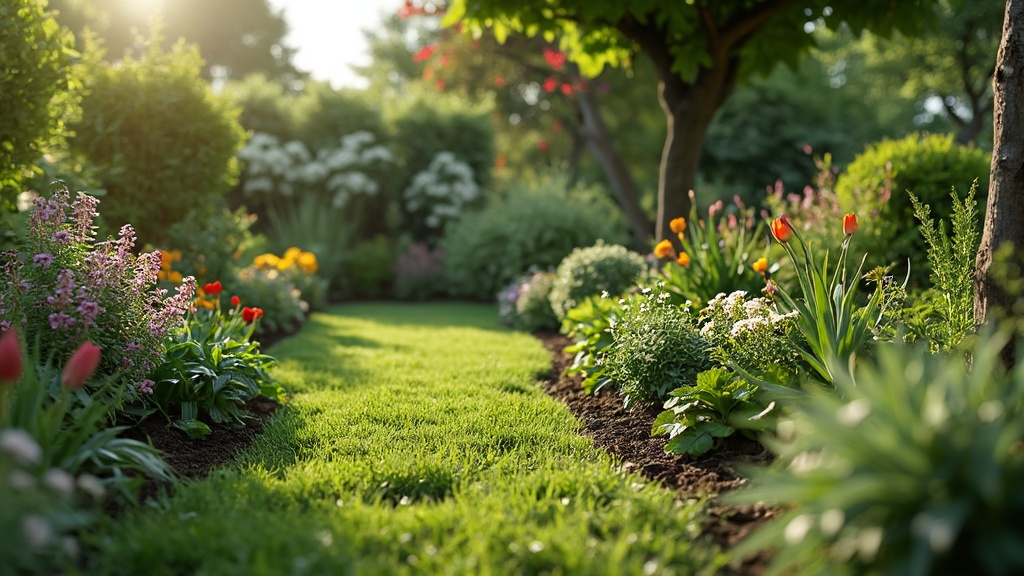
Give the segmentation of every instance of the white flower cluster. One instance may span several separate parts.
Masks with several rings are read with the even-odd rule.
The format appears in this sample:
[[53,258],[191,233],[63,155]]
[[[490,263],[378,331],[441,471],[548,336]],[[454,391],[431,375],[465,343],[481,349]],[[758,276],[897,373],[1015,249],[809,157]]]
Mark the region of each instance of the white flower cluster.
[[290,198],[300,189],[322,189],[332,200],[334,207],[342,209],[354,195],[374,196],[379,192],[380,186],[365,170],[394,163],[394,156],[388,148],[376,142],[375,136],[367,131],[359,131],[340,138],[340,147],[318,149],[314,157],[302,142],[293,141],[282,144],[272,135],[255,133],[237,155],[245,164],[247,172],[242,191],[249,196],[257,194],[280,194]]
[[780,314],[772,301],[766,298],[753,298],[748,300],[746,291],[736,291],[730,294],[721,293],[711,300],[700,313],[700,334],[721,350],[732,360],[742,365],[758,366],[758,362],[783,363],[792,364],[793,351],[786,334],[795,327],[797,313]]
[[448,222],[457,219],[466,205],[479,197],[480,189],[476,182],[472,168],[466,163],[460,160],[452,152],[440,152],[435,155],[427,168],[417,173],[409,187],[403,193],[406,209],[410,212],[426,211],[425,222],[428,227],[438,229]]

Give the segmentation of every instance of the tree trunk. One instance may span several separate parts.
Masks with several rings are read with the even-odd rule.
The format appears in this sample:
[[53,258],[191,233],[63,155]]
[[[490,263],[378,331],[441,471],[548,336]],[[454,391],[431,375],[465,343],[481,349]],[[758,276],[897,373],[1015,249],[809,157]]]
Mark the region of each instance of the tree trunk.
[[[616,196],[628,219],[633,235],[633,248],[642,253],[650,250],[651,223],[641,207],[637,188],[625,162],[614,146],[605,123],[600,113],[596,99],[586,88],[580,88],[577,93],[583,128],[588,146],[604,170]],[[576,85],[582,84],[579,75],[574,70],[572,76]]]
[[689,217],[692,201],[691,193],[695,186],[703,140],[718,108],[724,103],[735,87],[735,77],[738,64],[733,59],[715,63],[712,69],[702,68],[693,82],[684,82],[670,68],[660,69],[659,100],[667,119],[667,133],[660,166],[656,238],[668,238],[670,234],[669,223],[675,217]]
[[[983,235],[976,261],[975,292],[975,318],[978,325],[1004,314],[1020,313],[1021,293],[1008,288],[1005,277],[1001,280],[995,272],[1009,268],[1020,270],[1021,258],[1018,251],[1014,253],[1010,262],[994,261],[994,256],[1001,246],[1010,243],[1016,251],[1024,249],[1024,0],[1007,0],[1006,12],[993,82],[994,106],[993,112],[994,138],[989,188]],[[1008,346],[1008,354],[1013,354],[1012,346]]]

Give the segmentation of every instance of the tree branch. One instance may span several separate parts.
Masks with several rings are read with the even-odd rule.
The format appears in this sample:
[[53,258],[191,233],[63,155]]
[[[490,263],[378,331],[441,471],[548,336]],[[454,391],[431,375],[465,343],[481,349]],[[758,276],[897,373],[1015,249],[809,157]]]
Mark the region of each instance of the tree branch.
[[792,4],[794,0],[775,0],[762,4],[752,11],[741,16],[736,20],[727,24],[722,40],[722,45],[727,49],[731,48],[745,39],[764,25],[774,16]]

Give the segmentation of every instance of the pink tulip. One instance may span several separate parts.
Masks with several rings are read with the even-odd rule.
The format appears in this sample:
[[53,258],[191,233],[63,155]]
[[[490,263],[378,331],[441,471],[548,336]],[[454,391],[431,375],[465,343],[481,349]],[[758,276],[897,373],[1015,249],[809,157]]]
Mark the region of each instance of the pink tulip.
[[100,347],[90,342],[84,342],[73,354],[63,369],[61,377],[61,384],[70,389],[76,389],[82,386],[95,372],[99,363],[101,351]]
[[19,341],[14,330],[10,329],[0,335],[0,384],[5,383],[12,383],[18,380],[22,374],[23,366]]

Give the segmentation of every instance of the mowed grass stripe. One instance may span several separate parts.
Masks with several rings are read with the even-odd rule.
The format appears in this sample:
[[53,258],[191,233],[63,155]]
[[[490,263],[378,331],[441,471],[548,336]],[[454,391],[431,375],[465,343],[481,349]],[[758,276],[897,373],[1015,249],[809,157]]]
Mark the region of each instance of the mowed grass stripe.
[[231,467],[182,488],[157,506],[134,511],[90,538],[89,574],[672,574],[715,573],[723,560],[699,532],[701,506],[619,470],[611,458],[578,433],[581,424],[559,403],[543,393],[536,381],[549,369],[550,356],[533,337],[496,328],[494,306],[466,304],[381,304],[344,305],[313,316],[301,333],[276,345],[271,353],[282,361],[275,374],[294,395],[287,409],[277,413],[251,448]]

